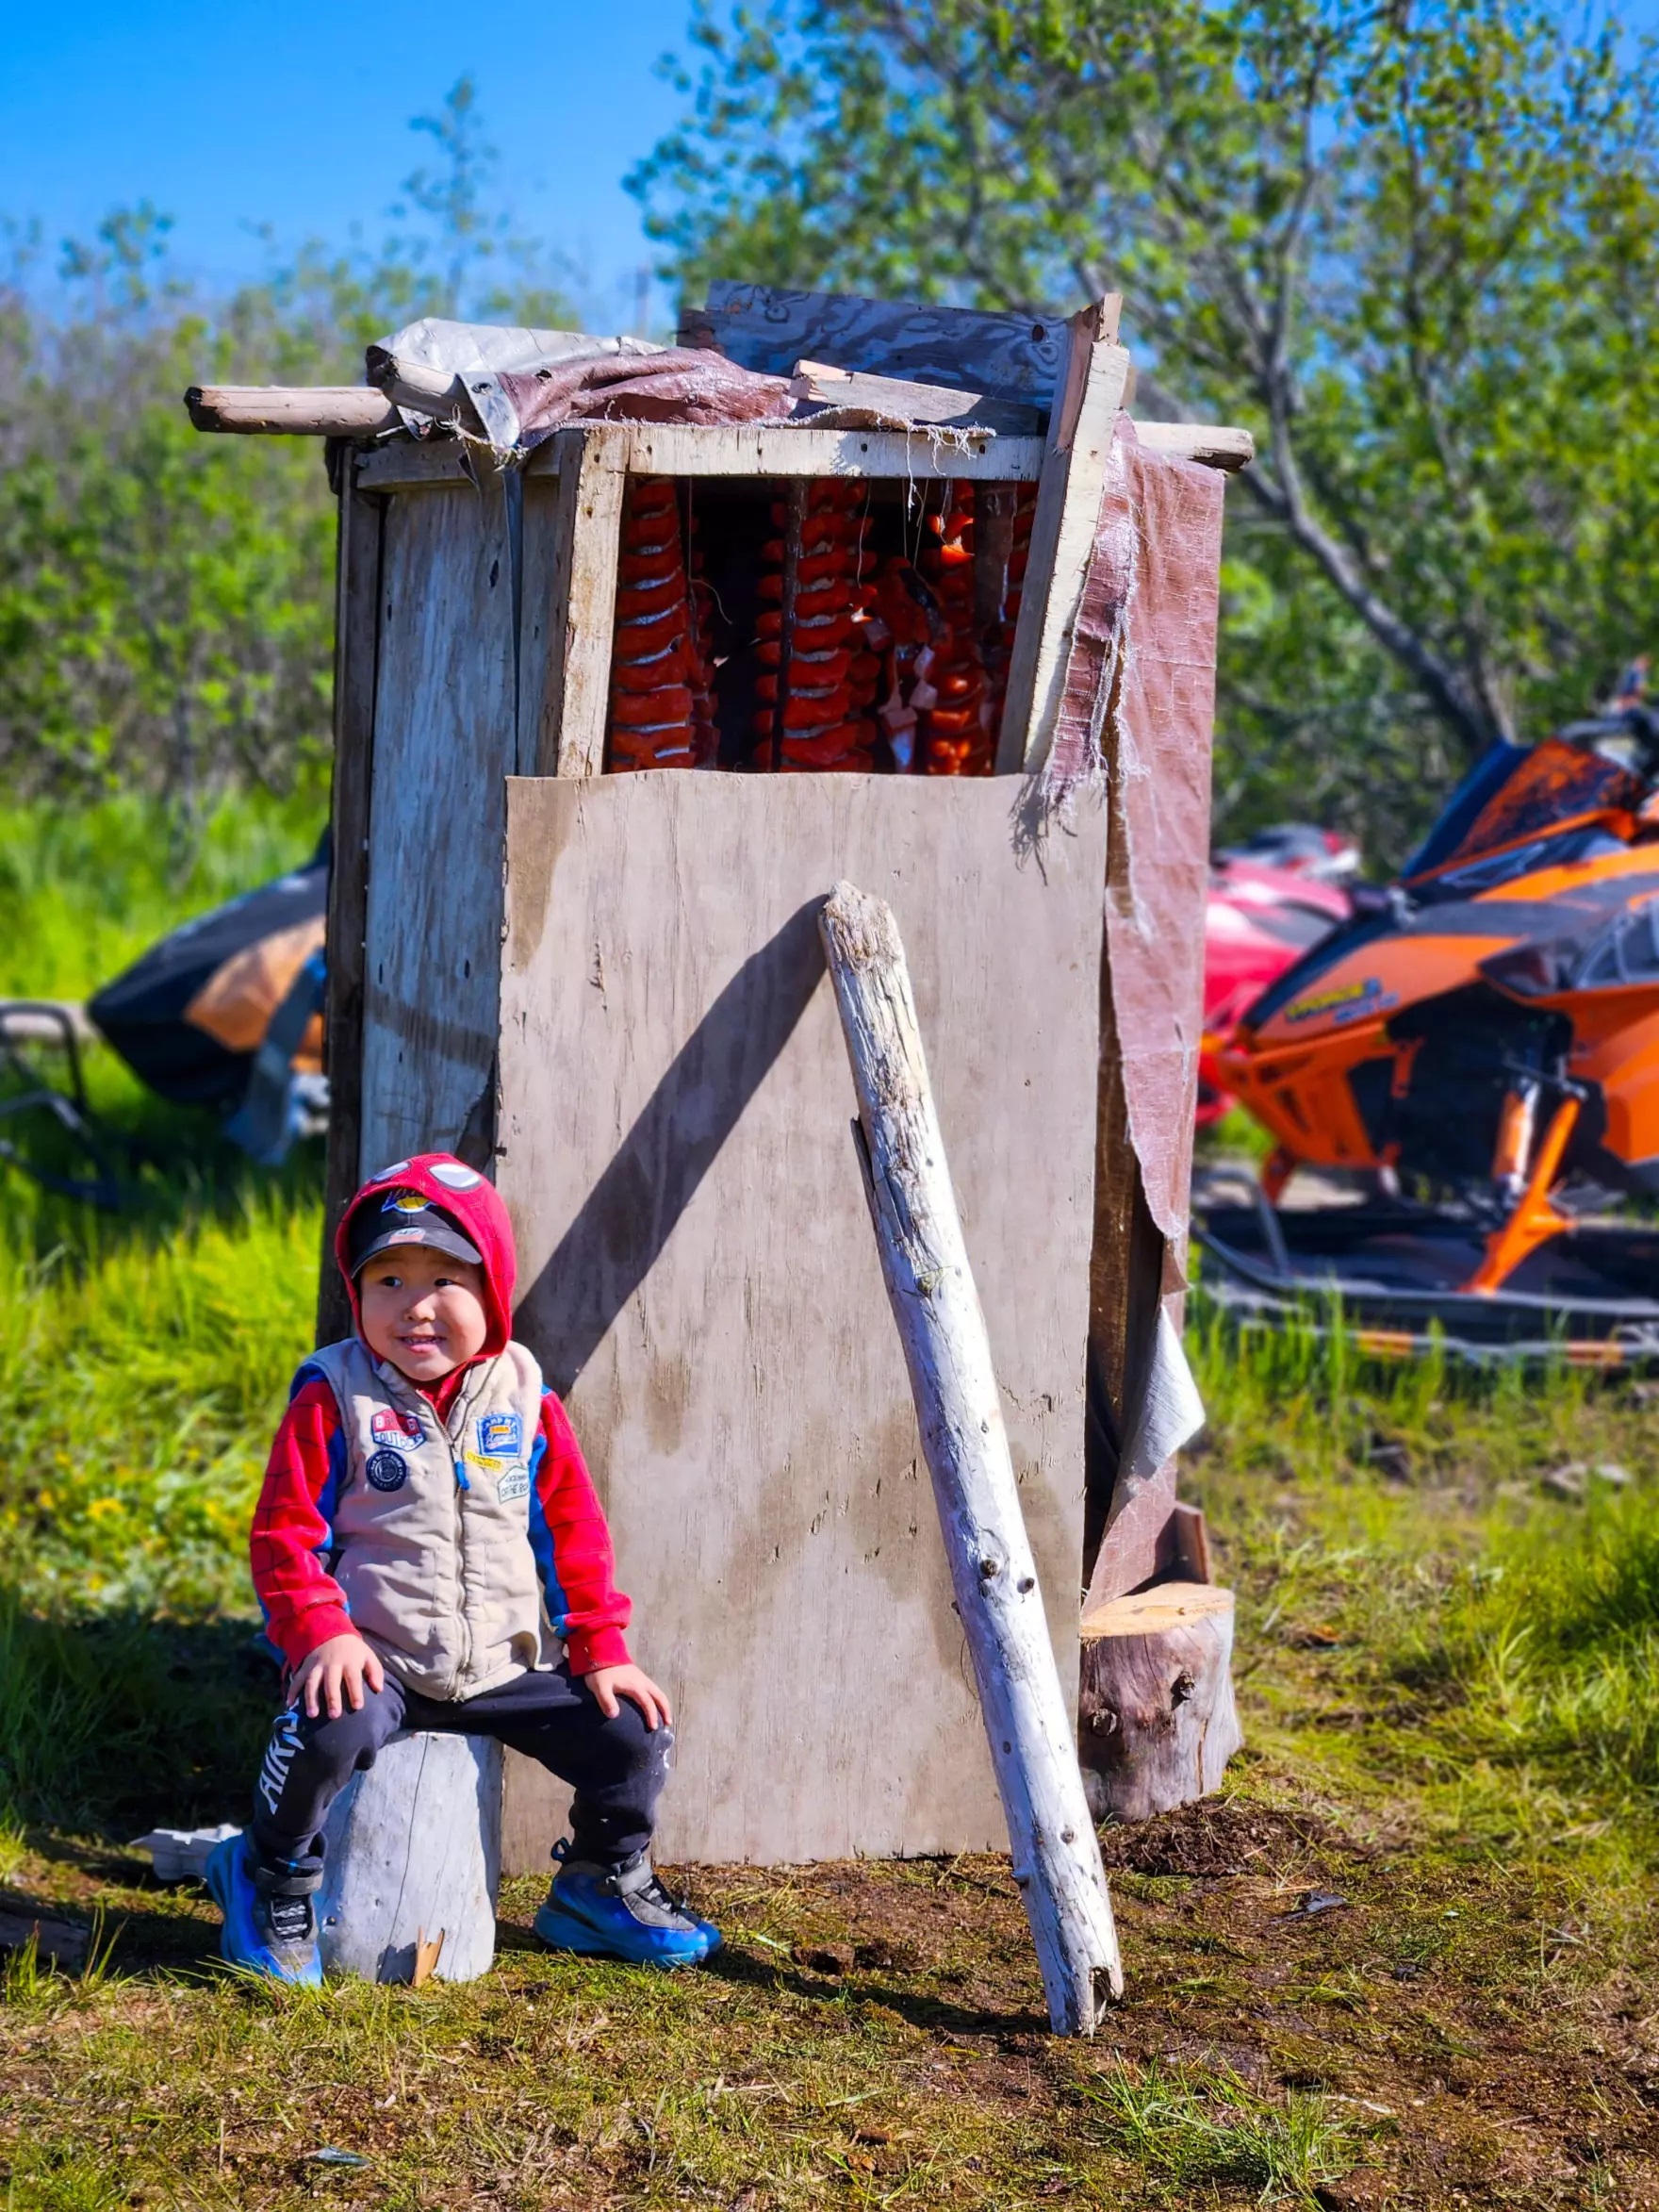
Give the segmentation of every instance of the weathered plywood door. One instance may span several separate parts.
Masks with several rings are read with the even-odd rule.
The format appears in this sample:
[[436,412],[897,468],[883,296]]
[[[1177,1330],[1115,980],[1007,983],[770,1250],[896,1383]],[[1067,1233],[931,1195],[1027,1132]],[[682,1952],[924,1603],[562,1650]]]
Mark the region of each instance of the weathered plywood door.
[[[892,904],[901,931],[1062,1679],[1076,1683],[1105,825],[1095,814],[1024,865],[1014,853],[1013,783],[651,774],[510,784],[498,1177],[517,1233],[523,1299],[517,1328],[567,1399],[614,1526],[621,1583],[635,1600],[635,1652],[675,1697],[681,1738],[659,1844],[665,1858],[783,1860],[986,1847],[1007,1842],[849,1131],[856,1104],[815,924],[830,885],[845,875]],[[563,1805],[536,1770],[512,1762],[504,1840],[508,1868],[543,1864]]]

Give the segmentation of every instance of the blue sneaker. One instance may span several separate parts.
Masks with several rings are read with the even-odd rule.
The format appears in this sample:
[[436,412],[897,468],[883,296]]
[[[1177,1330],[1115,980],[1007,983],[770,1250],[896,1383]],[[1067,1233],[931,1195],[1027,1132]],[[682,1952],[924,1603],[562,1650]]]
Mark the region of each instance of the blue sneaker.
[[570,1857],[567,1843],[554,1849],[562,1866],[533,1923],[536,1933],[550,1948],[663,1967],[700,1963],[721,1945],[719,1931],[671,1898],[656,1876],[646,1854],[620,1873]]
[[277,1880],[251,1863],[243,1835],[225,1838],[210,1853],[203,1879],[225,1917],[220,1949],[225,1960],[238,1967],[290,1984],[318,1987],[322,1980],[315,1915],[310,1893],[292,1894],[276,1886]]

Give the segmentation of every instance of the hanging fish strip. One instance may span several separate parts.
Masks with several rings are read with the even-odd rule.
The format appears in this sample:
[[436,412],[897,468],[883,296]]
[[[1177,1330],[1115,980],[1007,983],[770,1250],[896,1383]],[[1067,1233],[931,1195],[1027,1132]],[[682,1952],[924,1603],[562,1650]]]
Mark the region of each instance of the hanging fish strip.
[[[780,736],[776,728],[782,660],[784,538],[773,536],[762,548],[756,697],[762,702],[753,723],[759,767],[780,766],[784,771],[871,770],[878,730],[871,711],[880,672],[879,659],[868,649],[864,621],[873,601],[864,549],[866,488],[858,481],[814,480],[807,487]],[[788,509],[778,503],[770,510],[774,528],[785,528]]]
[[932,776],[985,775],[992,773],[994,744],[986,672],[975,628],[975,485],[953,480],[946,485],[944,508],[930,516],[919,565],[937,599],[947,628],[928,676],[937,700],[919,714],[919,769]]
[[679,503],[674,483],[665,477],[629,480],[620,536],[609,720],[608,765],[613,773],[650,768],[694,768],[709,764],[715,755],[715,731],[701,619],[684,555]]

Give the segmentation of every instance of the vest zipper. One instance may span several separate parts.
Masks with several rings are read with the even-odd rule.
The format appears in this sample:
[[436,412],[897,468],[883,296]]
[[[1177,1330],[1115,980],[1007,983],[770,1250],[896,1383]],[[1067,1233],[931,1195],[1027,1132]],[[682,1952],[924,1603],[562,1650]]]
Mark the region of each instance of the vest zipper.
[[[475,1641],[468,1605],[465,1511],[458,1494],[456,1503],[456,1527],[458,1602],[458,1616],[462,1647],[454,1677],[455,1688],[471,1678]],[[460,1437],[464,1440],[471,1414],[481,1394],[482,1378],[476,1378],[470,1391],[462,1388],[455,1410],[460,1412]],[[452,1449],[455,1450],[454,1468],[459,1494],[470,1493],[470,1485],[465,1470],[465,1441],[456,1449],[456,1439],[451,1430]],[[493,1361],[483,1374],[493,1378],[497,1364]]]

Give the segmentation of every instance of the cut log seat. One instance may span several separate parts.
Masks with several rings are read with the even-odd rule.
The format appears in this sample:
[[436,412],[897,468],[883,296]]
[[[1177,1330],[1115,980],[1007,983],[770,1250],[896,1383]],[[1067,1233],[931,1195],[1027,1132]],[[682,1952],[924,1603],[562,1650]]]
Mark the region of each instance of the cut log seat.
[[478,1978],[493,1964],[501,1850],[501,1748],[484,1737],[404,1731],[388,1742],[370,1769],[353,1777],[329,1812],[324,1883],[317,1904],[324,1968],[384,1983],[411,1983],[431,1973],[452,1982]]

